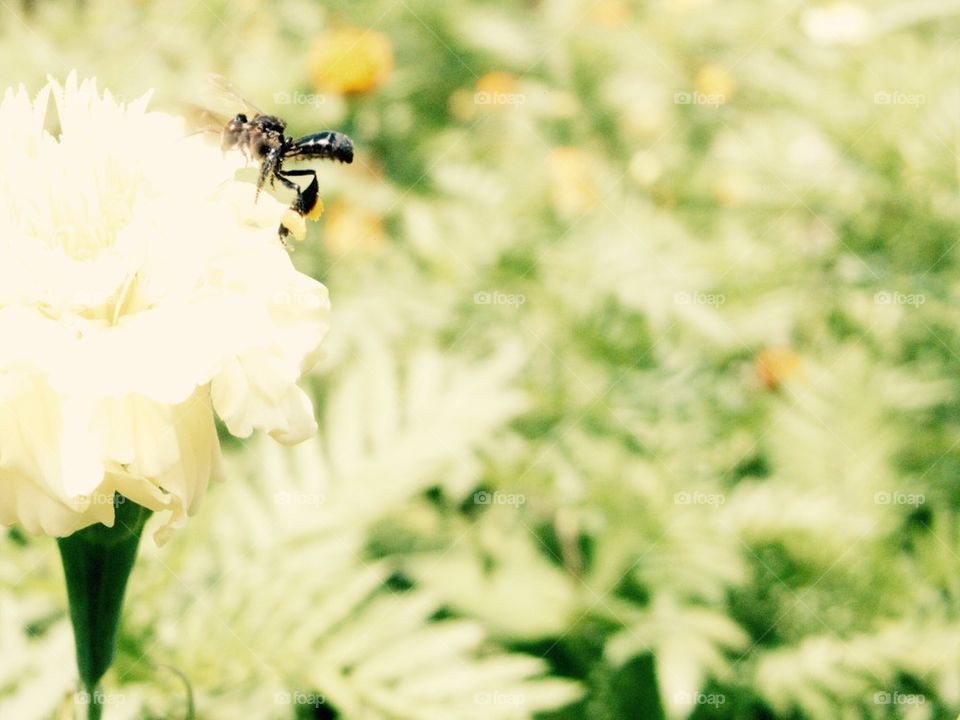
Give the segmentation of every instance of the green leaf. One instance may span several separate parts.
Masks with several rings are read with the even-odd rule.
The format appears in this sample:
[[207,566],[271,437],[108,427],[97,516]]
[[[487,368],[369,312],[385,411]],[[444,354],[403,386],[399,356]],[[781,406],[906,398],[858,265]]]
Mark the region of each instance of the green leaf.
[[101,712],[97,690],[98,684],[112,662],[122,604],[127,581],[133,566],[142,529],[151,512],[117,494],[114,527],[107,527],[100,524],[83,529],[58,541],[67,587],[71,619],[74,631],[77,663],[81,682],[89,697],[88,718],[99,718]]

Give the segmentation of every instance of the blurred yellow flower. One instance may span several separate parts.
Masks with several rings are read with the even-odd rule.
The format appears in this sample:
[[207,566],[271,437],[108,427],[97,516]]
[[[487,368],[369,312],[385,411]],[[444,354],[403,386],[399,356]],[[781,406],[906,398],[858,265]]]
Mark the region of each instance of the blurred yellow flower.
[[590,171],[590,162],[585,152],[579,147],[569,146],[552,149],[549,161],[549,169],[552,186],[552,200],[555,210],[560,214],[566,216],[576,215],[594,208],[599,200],[599,193]]
[[777,389],[786,381],[797,378],[801,374],[802,368],[800,357],[790,348],[775,347],[762,350],[758,353],[755,359],[755,371],[758,378],[765,388],[772,390]]
[[628,5],[622,0],[598,0],[591,6],[591,14],[593,18],[597,23],[606,27],[615,27],[624,25],[630,20],[631,14]]
[[386,241],[383,219],[379,214],[347,201],[339,200],[330,205],[327,215],[325,230],[325,238],[327,246],[331,253],[342,256],[358,250],[366,255],[372,255],[380,251]]
[[509,72],[501,71],[491,71],[478,78],[471,93],[464,88],[451,94],[449,105],[451,113],[460,120],[469,120],[475,117],[478,111],[502,111],[508,109],[514,109],[525,104],[527,97],[520,92],[518,78]]
[[751,198],[752,188],[748,178],[734,171],[728,171],[718,178],[713,187],[714,195],[719,203],[724,207],[735,208],[743,205]]
[[390,75],[394,67],[392,47],[388,37],[380,32],[358,28],[345,28],[328,33],[316,42],[309,57],[313,82],[318,91],[326,91],[344,94],[357,94],[373,91],[382,85]]
[[513,93],[517,91],[518,86],[516,77],[511,73],[503,71],[492,71],[485,74],[478,79],[476,83],[476,92],[503,93]]
[[[185,137],[180,120],[146,110],[148,96],[124,106],[89,80],[79,83],[72,74],[64,85],[52,80],[32,101],[23,87],[5,92],[0,111],[0,335],[0,524],[20,524],[28,531],[63,536],[96,522],[113,525],[115,492],[155,511],[171,511],[167,523],[156,536],[160,542],[198,506],[210,478],[219,476],[220,452],[213,412],[218,413],[231,433],[243,437],[260,428],[282,442],[298,442],[316,429],[310,399],[295,383],[314,362],[328,327],[329,303],[325,287],[294,269],[275,232],[285,207],[265,194],[254,204],[252,186],[232,180],[241,159],[226,157],[199,136]],[[57,137],[44,130],[50,97],[55,102]]]
[[590,171],[590,161],[583,149],[573,146],[554,148],[550,155],[550,176],[552,183],[553,206],[559,214],[566,216],[575,215],[593,209],[600,200],[600,193]]
[[[499,96],[514,95],[518,93],[518,84],[517,79],[513,74],[502,71],[493,71],[485,74],[478,79],[475,86],[475,91],[478,95],[485,94],[495,99]],[[502,106],[506,103],[491,102],[490,105],[494,107]]]
[[718,98],[720,103],[729,102],[732,98],[736,90],[736,84],[732,75],[721,65],[714,63],[707,63],[699,68],[695,80],[695,90],[703,96]]

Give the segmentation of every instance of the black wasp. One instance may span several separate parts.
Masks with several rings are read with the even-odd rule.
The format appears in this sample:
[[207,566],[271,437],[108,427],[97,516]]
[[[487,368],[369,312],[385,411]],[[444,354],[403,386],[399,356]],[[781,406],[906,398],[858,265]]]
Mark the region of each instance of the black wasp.
[[[221,133],[221,146],[224,151],[238,149],[247,157],[259,163],[260,171],[256,186],[256,199],[268,180],[273,188],[276,180],[297,194],[289,209],[302,218],[311,216],[323,207],[319,200],[319,189],[316,172],[312,169],[284,169],[284,161],[328,159],[350,164],[354,159],[353,143],[345,133],[327,131],[312,133],[296,139],[285,135],[286,122],[277,116],[265,114],[241,96],[222,78],[215,76],[211,79],[221,90],[248,108],[251,114],[239,113],[227,122]],[[281,242],[289,249],[287,239],[292,229],[282,220],[278,230]],[[304,189],[294,181],[294,177],[309,177],[310,181]]]

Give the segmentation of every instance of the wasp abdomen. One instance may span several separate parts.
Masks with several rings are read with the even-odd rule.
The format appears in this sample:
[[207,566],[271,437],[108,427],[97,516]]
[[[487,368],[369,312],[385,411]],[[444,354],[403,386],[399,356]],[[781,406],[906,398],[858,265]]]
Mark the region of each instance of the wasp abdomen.
[[320,158],[331,159],[346,163],[351,163],[354,155],[352,142],[345,134],[338,132],[330,132],[324,131],[305,136],[295,141],[289,156],[306,159],[311,158]]

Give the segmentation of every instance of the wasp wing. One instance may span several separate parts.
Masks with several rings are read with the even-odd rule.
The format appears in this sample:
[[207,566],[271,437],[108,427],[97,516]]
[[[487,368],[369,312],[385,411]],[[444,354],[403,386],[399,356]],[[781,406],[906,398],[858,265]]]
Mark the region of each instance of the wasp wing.
[[192,103],[180,103],[181,113],[185,120],[188,136],[203,133],[207,133],[220,136],[229,119],[229,118],[217,113],[206,107]]
[[211,73],[208,77],[208,87],[201,93],[203,97],[200,103],[192,102],[181,103],[182,113],[187,122],[188,135],[207,133],[214,135],[222,135],[227,124],[241,109],[252,117],[263,113],[260,109],[238,92],[234,86],[223,76]]
[[217,74],[211,74],[209,77],[211,83],[219,95],[226,100],[234,105],[242,106],[252,116],[265,114],[261,109],[251,102],[243,95],[238,91],[232,83],[222,76]]

